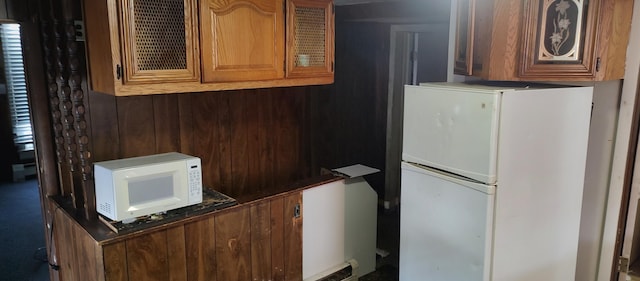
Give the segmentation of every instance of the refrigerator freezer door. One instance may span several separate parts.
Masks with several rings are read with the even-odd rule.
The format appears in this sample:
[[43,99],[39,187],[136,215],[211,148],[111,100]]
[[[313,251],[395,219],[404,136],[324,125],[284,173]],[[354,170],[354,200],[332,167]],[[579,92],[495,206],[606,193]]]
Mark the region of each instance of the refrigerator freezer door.
[[402,160],[432,167],[474,179],[489,184],[494,184],[496,179],[497,138],[498,132],[500,97],[500,91],[447,87],[407,86],[405,88],[405,94]]
[[467,281],[490,281],[492,226],[495,187],[461,180],[402,162],[402,179],[400,235],[400,281],[426,280]]

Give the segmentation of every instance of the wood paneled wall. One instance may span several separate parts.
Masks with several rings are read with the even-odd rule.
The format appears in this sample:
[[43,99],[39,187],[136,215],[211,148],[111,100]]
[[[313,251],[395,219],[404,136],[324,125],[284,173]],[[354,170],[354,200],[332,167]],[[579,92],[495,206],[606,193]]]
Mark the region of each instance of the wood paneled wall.
[[[144,280],[168,281],[173,280],[203,280],[234,281],[255,280],[302,281],[302,217],[294,217],[294,206],[302,206],[302,192],[294,192],[283,196],[276,196],[244,205],[233,207],[218,213],[205,215],[185,223],[175,223],[167,228],[134,234],[120,240],[97,243],[77,222],[70,214],[60,209],[56,210],[54,228],[56,241],[57,259],[51,262],[60,266],[53,280],[71,281],[76,280],[109,280],[113,281]],[[68,240],[75,241],[71,245]]]
[[[336,9],[336,48],[335,81],[332,94],[324,95],[314,95],[310,101],[314,127],[322,137],[315,138],[312,146],[314,159],[320,167],[335,168],[359,163],[383,170],[385,166],[385,160],[389,58],[389,24],[350,22],[345,20],[341,6]],[[384,196],[384,172],[365,177],[380,197]]]
[[176,151],[201,157],[203,165],[203,181],[205,186],[232,196],[260,193],[268,189],[319,174],[319,169],[311,162],[311,133],[308,99],[313,95],[331,95],[326,86],[283,88],[143,96],[125,97],[114,97],[94,92],[89,95],[91,118],[92,153],[94,161],[98,161]]

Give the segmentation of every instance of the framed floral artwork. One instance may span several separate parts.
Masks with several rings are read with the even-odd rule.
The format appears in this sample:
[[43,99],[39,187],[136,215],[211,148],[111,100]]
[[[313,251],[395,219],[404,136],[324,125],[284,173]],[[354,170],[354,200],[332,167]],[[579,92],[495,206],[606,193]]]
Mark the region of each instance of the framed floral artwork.
[[524,22],[520,73],[520,77],[537,77],[552,76],[556,77],[560,75],[589,77],[594,75],[597,60],[594,56],[596,16],[598,11],[599,0],[529,0],[525,2],[524,13],[525,17]]
[[541,7],[540,24],[538,60],[551,60],[574,61],[580,60],[580,41],[583,15],[582,12],[584,7],[585,1],[581,0],[545,0],[540,3]]

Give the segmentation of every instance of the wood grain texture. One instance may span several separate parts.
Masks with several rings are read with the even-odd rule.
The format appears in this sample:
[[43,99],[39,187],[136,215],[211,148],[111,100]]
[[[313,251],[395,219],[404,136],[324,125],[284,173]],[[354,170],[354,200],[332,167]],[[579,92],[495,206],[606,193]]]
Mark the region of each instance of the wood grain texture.
[[167,242],[167,231],[158,231],[156,232],[133,238],[126,241],[126,247],[127,251],[126,255],[129,280],[156,280],[158,281],[169,280],[169,269]]
[[[335,17],[332,0],[316,0],[312,1],[308,0],[286,0],[287,10],[287,78],[302,77],[319,77],[326,76],[333,77],[334,69],[334,55],[335,51],[334,36],[334,27]],[[296,45],[304,45],[306,40],[311,40],[315,36],[312,31],[306,31],[310,34],[300,33],[307,27],[297,28],[296,23],[301,22],[308,22],[309,19],[297,20],[305,15],[297,12],[301,9],[308,9],[306,8],[317,9],[322,9],[324,13],[324,27],[325,31],[323,40],[324,44],[323,48],[325,61],[323,65],[314,65],[303,67],[298,65],[297,61],[298,49]],[[321,26],[317,23],[316,26]]]
[[152,97],[153,109],[153,114],[155,141],[155,153],[161,153],[179,151],[180,149],[180,134],[176,133],[180,131],[180,123],[178,97],[174,95],[161,95]]
[[117,99],[118,125],[120,149],[120,153],[119,157],[123,158],[154,154],[155,152],[155,141],[154,118],[152,96],[142,96],[140,97],[121,97]]
[[220,82],[282,79],[284,76],[284,55],[285,51],[284,38],[285,38],[283,0],[266,1],[262,0],[208,0],[200,2],[200,40],[202,51],[202,72],[203,82]]
[[219,180],[214,188],[226,192],[231,192],[225,194],[233,194],[232,197],[236,194],[235,190],[237,187],[233,186],[232,176],[234,157],[232,149],[232,128],[235,126],[240,126],[240,124],[233,123],[232,114],[233,110],[230,103],[231,95],[239,94],[236,92],[232,92],[230,93],[217,93],[216,97],[218,105],[216,113],[218,114],[217,125],[218,137],[216,147],[219,151],[219,158],[217,159],[221,164],[219,167]]
[[[78,269],[77,265],[78,259],[77,260],[75,249],[79,244],[75,238],[73,227],[74,227],[74,222],[67,216],[63,210],[55,209],[54,212],[54,240],[57,253],[57,259],[53,260],[53,263],[60,266],[58,273],[60,280],[78,280],[76,277]],[[69,243],[69,241],[73,241],[77,243]]]
[[296,78],[269,80],[226,82],[205,83],[193,82],[181,82],[162,84],[150,84],[128,85],[124,86],[120,85],[113,91],[98,91],[100,92],[117,96],[131,96],[155,94],[166,94],[192,92],[198,92],[221,91],[247,89],[273,88],[280,87],[287,87],[315,85],[330,84],[334,82],[333,76],[325,77],[301,78]]
[[217,269],[217,280],[226,280],[230,281],[251,280],[251,272],[252,268],[251,263],[251,233],[250,208],[245,207],[234,209],[234,212],[226,212],[216,216],[215,220],[216,230],[215,235],[216,245],[215,245]]
[[[154,10],[144,11],[140,9],[134,12],[135,5],[144,5],[142,1],[125,0],[120,2],[120,19],[122,31],[122,37],[117,37],[113,34],[103,34],[112,36],[114,41],[119,39],[122,52],[124,75],[124,85],[146,83],[155,83],[162,84],[168,82],[198,82],[200,78],[197,5],[195,0],[183,0],[184,14],[179,15],[161,10]],[[145,58],[141,58],[142,54],[154,51],[144,43],[150,43],[170,44],[175,46],[154,55],[163,56],[163,60],[172,60],[170,58],[183,56],[185,60],[184,68],[174,65],[149,66],[153,69],[144,69],[140,67]],[[154,30],[154,26],[181,21],[175,16],[183,16],[184,38],[168,38],[160,31]],[[171,16],[176,18],[170,20],[161,18],[158,13],[165,17]],[[179,49],[178,41],[183,42],[184,49]],[[147,26],[138,22],[150,22],[152,26]],[[165,9],[169,9],[170,5],[166,5]],[[115,2],[108,2],[115,6]]]
[[103,270],[98,270],[97,265],[96,254],[98,246],[96,242],[80,227],[73,227],[73,236],[78,243],[76,245],[75,252],[77,272],[74,277],[78,280],[98,280],[99,278],[97,275],[98,272]]
[[115,73],[115,69],[114,65],[120,61],[120,57],[118,49],[119,40],[118,37],[116,9],[114,2],[102,1],[95,1],[90,5],[83,5],[86,19],[92,19],[85,22],[87,53],[88,59],[91,63],[89,65],[89,69],[92,89],[96,91],[110,93],[115,91]]
[[105,274],[105,281],[124,281],[129,280],[127,268],[126,251],[126,246],[124,241],[104,246],[103,249],[104,264],[105,268],[104,270]]
[[494,23],[491,27],[491,37],[485,37],[479,40],[486,40],[490,38],[490,47],[489,56],[485,61],[488,65],[489,77],[494,80],[512,80],[516,75],[518,64],[518,58],[520,43],[520,34],[522,23],[522,5],[521,1],[505,0],[494,0],[492,17]]
[[120,139],[118,121],[118,114],[116,101],[116,97],[95,92],[89,92],[88,99],[91,118],[91,131],[89,136],[91,139],[90,147],[94,161],[100,161],[116,159],[120,156]]
[[194,123],[192,108],[192,95],[179,95],[178,98],[179,121],[180,137],[180,151],[185,154],[192,155],[194,146]]
[[185,230],[184,226],[179,226],[167,229],[167,249],[169,281],[176,281],[187,280],[187,264],[186,253]]
[[213,217],[190,223],[185,225],[185,234],[187,274],[188,280],[199,281],[213,281],[218,280],[216,277],[217,265],[215,243],[215,221]]
[[599,19],[599,23],[598,36],[597,40],[598,44],[597,56],[601,58],[600,71],[596,73],[596,77],[597,81],[620,79],[624,78],[626,56],[630,33],[634,1],[630,0],[601,0],[601,15]]
[[229,99],[229,132],[229,150],[231,154],[230,186],[233,186],[235,194],[246,193],[245,189],[249,189],[248,184],[248,176],[252,171],[249,170],[249,163],[249,159],[255,155],[249,155],[249,129],[251,125],[248,123],[247,112],[252,109],[247,107],[247,93],[244,91],[239,91],[231,95],[228,95]]
[[271,263],[272,281],[285,281],[285,257],[284,253],[285,249],[284,212],[284,200],[281,196],[280,198],[276,198],[270,201],[270,207],[271,217],[270,221],[271,233]]
[[270,202],[263,202],[251,206],[250,209],[251,235],[251,252],[252,280],[272,280],[271,267],[271,246],[272,248],[271,239],[271,217]]
[[276,185],[294,181],[299,167],[300,135],[301,129],[298,123],[299,117],[303,105],[300,101],[305,97],[298,95],[293,95],[287,96],[287,92],[281,91],[274,101],[272,114],[274,119],[275,127],[273,131],[276,137],[275,142],[275,182]]
[[[303,222],[302,205],[302,193],[295,193],[284,198],[284,262],[285,262],[284,267],[285,270],[284,275],[286,281],[302,280],[302,226]],[[300,216],[298,217],[294,216],[296,206],[300,206]]]

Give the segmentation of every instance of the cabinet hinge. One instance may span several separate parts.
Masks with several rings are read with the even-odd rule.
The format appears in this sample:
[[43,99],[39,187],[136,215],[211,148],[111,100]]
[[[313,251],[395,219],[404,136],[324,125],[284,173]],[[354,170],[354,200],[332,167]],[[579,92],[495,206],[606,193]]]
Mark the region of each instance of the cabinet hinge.
[[331,65],[331,72],[334,72],[334,62],[332,62]]
[[627,273],[629,270],[629,258],[628,258],[621,256],[618,258],[617,267],[617,271],[621,273]]
[[601,63],[601,59],[599,56],[596,60],[596,72],[599,72],[600,70]]
[[122,69],[120,65],[118,64],[116,67],[116,76],[117,80],[120,80],[122,76]]

